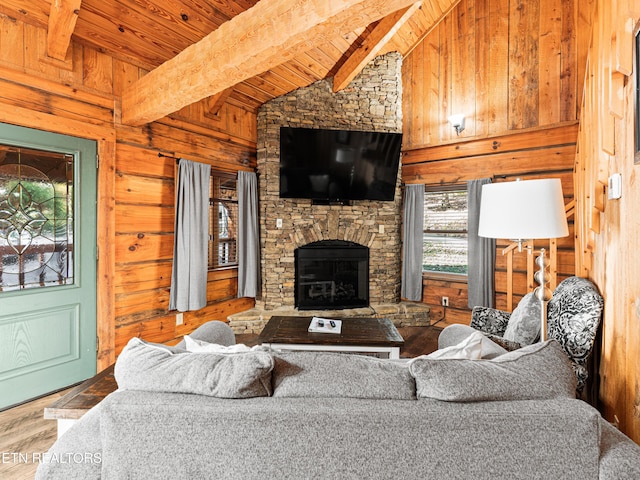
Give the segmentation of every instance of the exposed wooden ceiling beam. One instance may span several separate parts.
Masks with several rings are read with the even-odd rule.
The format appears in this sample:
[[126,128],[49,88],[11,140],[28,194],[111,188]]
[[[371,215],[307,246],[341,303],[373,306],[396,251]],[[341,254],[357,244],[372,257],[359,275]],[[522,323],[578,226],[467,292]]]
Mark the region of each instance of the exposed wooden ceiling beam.
[[223,91],[217,93],[208,98],[206,102],[206,107],[205,116],[212,118],[216,118],[220,110],[230,95],[233,91],[233,88],[228,88]]
[[371,61],[398,30],[413,14],[421,5],[421,0],[408,7],[393,13],[382,19],[371,32],[361,45],[346,61],[335,74],[333,82],[333,91],[337,92],[345,88],[366,65]]
[[223,24],[199,42],[189,47],[128,87],[122,95],[122,121],[127,124],[140,125],[154,121],[193,103],[270,69],[317,45],[330,42],[333,37],[344,34],[367,25],[396,11],[413,4],[415,0],[322,0],[261,0],[256,5]]
[[66,57],[67,52],[76,23],[78,16],[82,0],[52,0],[48,23],[47,36],[47,55],[52,58],[64,61]]

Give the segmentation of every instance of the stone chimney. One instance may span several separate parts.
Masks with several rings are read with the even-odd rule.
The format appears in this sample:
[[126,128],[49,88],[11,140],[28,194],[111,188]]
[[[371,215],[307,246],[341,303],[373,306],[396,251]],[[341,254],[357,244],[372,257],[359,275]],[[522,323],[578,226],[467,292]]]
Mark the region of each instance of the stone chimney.
[[371,201],[354,201],[349,205],[314,205],[310,199],[279,199],[279,134],[281,126],[357,130],[381,132],[402,132],[402,111],[401,56],[394,52],[376,58],[342,91],[333,94],[331,80],[320,81],[264,104],[258,114],[258,141],[257,164],[259,173],[262,293],[256,302],[256,307],[265,310],[294,306],[294,251],[297,247],[320,240],[344,240],[370,247],[370,285],[369,296],[371,304],[399,303],[401,276],[401,207],[400,170],[397,178],[395,200],[391,202]]

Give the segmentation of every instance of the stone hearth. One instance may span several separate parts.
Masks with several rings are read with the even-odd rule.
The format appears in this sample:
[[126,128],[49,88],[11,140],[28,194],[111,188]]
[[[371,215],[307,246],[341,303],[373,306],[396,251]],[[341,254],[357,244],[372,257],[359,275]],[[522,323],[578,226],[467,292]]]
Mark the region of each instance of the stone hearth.
[[396,327],[419,326],[431,326],[429,315],[429,306],[423,303],[411,302],[399,302],[391,304],[371,305],[371,307],[339,310],[312,310],[302,311],[289,307],[285,307],[269,310],[257,308],[235,314],[228,317],[229,324],[236,334],[259,334],[272,316],[304,316],[308,317],[319,316],[324,318],[363,317],[380,318],[385,317],[390,319]]

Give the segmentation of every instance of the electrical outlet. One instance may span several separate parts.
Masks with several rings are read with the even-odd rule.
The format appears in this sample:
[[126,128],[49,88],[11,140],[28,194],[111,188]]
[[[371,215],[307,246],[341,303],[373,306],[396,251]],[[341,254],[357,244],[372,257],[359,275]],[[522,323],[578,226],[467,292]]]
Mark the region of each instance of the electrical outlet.
[[449,306],[449,298],[447,296],[443,296],[441,300],[442,306],[447,307]]
[[177,313],[176,316],[176,325],[181,325],[184,323],[183,320],[183,313]]

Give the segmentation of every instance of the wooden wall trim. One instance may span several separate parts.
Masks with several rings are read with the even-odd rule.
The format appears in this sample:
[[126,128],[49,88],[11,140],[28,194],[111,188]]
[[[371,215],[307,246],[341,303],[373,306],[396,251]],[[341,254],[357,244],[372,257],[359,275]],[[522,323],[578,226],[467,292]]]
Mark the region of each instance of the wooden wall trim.
[[405,183],[416,183],[428,185],[440,185],[462,183],[472,179],[491,177],[502,178],[560,172],[571,168],[575,156],[578,127],[574,121],[571,124],[547,128],[537,128],[529,131],[502,135],[486,139],[477,139],[453,145],[444,145],[408,151],[403,157],[402,176]]
[[[206,135],[187,130],[180,130],[162,122],[155,122],[142,127],[131,127],[124,125],[117,125],[118,143],[154,149],[161,153],[207,162],[214,162],[218,169],[232,171],[242,169],[251,170],[255,168],[256,162],[256,152],[255,147],[246,146],[233,143],[228,134],[225,140],[211,134]],[[212,146],[217,148],[215,156],[211,156]]]
[[[97,200],[97,246],[99,254],[97,269],[97,324],[99,344],[97,355],[97,370],[101,371],[115,362],[116,355],[115,348],[115,325],[113,321],[115,309],[115,293],[114,289],[115,267],[115,244],[113,240],[115,236],[115,188],[116,144],[115,140],[98,141],[99,167],[98,171]],[[111,127],[109,131],[115,131]]]
[[109,141],[115,143],[116,139],[115,129],[111,125],[107,124],[96,125],[45,113],[8,104],[0,101],[0,121],[11,124],[84,138],[91,139],[98,141]]
[[0,102],[0,122],[93,140],[97,142],[100,167],[98,172],[97,225],[97,246],[100,253],[97,265],[97,333],[99,341],[99,349],[97,355],[97,370],[101,371],[115,361],[115,326],[112,321],[114,308],[113,280],[115,272],[115,243],[109,240],[114,237],[115,211],[114,183],[115,175],[115,148],[116,138],[115,129],[110,125],[93,125],[11,105]]
[[402,161],[403,165],[433,161],[482,155],[511,152],[526,149],[575,144],[577,140],[578,130],[578,122],[568,122],[563,124],[517,131],[480,139],[473,139],[434,146],[429,146],[404,150]]
[[16,70],[0,63],[0,78],[4,81],[10,82],[40,91],[43,91],[79,101],[90,105],[97,106],[107,109],[113,109],[115,96],[111,95],[78,85],[71,86],[39,76],[34,72],[24,69]]
[[575,156],[576,149],[575,145],[562,146],[488,155],[482,155],[461,159],[444,160],[411,165],[403,167],[403,181],[408,184],[413,183],[429,185],[446,185],[463,183],[469,180],[481,178],[504,178],[537,175],[541,177],[547,177],[555,173],[571,170],[572,161]]

